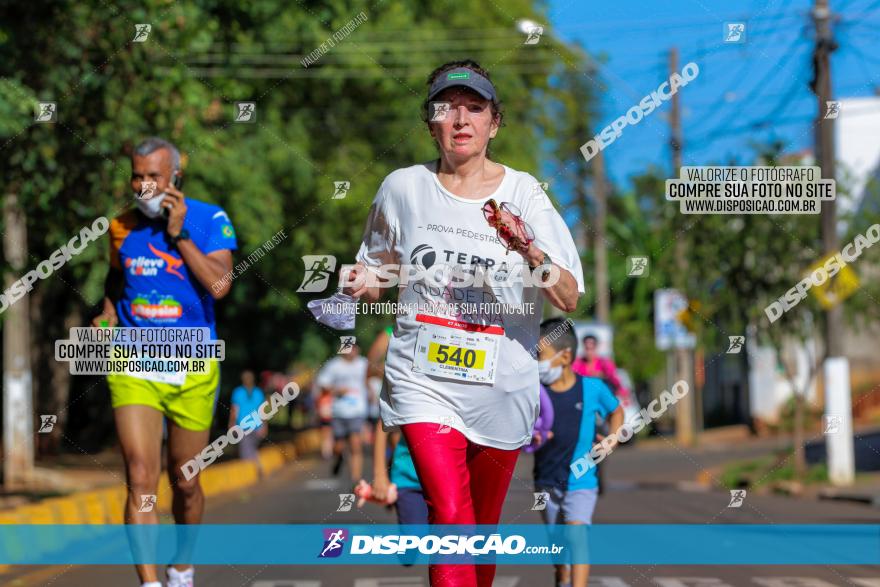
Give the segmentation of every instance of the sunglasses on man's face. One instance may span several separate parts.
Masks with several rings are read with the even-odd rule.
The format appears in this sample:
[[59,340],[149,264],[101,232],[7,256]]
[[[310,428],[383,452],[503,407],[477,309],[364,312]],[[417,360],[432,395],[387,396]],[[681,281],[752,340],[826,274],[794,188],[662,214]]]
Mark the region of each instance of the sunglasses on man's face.
[[[525,251],[535,239],[534,233],[531,227],[521,218],[522,214],[518,207],[508,202],[503,202],[499,205],[494,199],[489,199],[482,208],[485,219],[496,229],[499,239],[508,251]],[[511,227],[502,220],[501,212],[505,212],[512,217],[515,227]]]

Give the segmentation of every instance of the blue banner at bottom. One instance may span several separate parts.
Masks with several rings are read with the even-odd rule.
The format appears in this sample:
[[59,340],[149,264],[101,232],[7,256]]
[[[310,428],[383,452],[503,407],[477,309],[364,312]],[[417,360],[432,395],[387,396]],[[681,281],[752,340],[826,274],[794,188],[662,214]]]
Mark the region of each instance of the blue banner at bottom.
[[204,525],[200,526],[50,525],[0,525],[0,564],[23,565],[50,565],[59,564],[104,565],[144,563],[290,565],[346,564],[352,565],[413,564],[552,564],[581,563],[613,565],[880,565],[880,525],[606,525],[582,526],[526,525],[470,526],[326,525]]

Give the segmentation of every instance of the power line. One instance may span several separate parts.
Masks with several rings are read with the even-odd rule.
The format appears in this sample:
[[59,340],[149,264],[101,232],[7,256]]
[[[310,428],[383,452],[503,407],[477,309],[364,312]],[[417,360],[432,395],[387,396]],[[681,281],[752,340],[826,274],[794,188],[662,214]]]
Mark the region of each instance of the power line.
[[[362,67],[345,69],[324,67],[294,68],[245,68],[234,70],[221,67],[186,67],[187,71],[194,77],[221,77],[243,79],[276,79],[280,78],[295,79],[374,79],[392,76],[422,79],[425,75],[427,66],[422,67],[367,69]],[[545,64],[535,63],[523,64],[500,64],[492,66],[492,71],[514,71],[518,73],[541,73],[548,75],[552,73]],[[177,70],[173,67],[157,67],[156,72],[160,75],[167,75]]]
[[[300,65],[304,56],[296,54],[290,55],[272,54],[243,56],[239,54],[225,55],[212,54],[189,56],[179,59],[189,65],[208,65],[212,64],[249,66],[272,65]],[[436,58],[426,54],[422,55],[412,52],[383,56],[372,61],[385,65],[402,64],[422,64],[433,63]],[[522,59],[536,63],[554,64],[559,62],[551,53],[547,52],[524,52],[517,55]],[[335,65],[342,65],[352,67],[360,64],[353,63],[351,59],[342,60],[335,56],[327,55],[318,60],[322,66]],[[501,49],[473,50],[471,54],[488,56],[501,54],[501,58],[510,53],[510,48]],[[450,53],[444,49],[443,53]]]
[[[351,35],[360,46],[382,48],[399,45],[409,51],[416,51],[423,45],[435,43],[459,43],[472,40],[477,42],[494,41],[509,41],[513,46],[522,45],[525,35],[513,31],[513,27],[507,28],[490,28],[456,29],[454,36],[449,35],[449,29],[360,29]],[[677,18],[664,21],[644,21],[635,27],[631,26],[633,21],[627,21],[566,25],[551,28],[557,32],[572,30],[607,29],[602,34],[619,36],[623,32],[643,31],[662,32],[666,30],[681,28],[704,28],[708,25],[719,24],[717,19],[696,19],[689,21]],[[207,47],[207,52],[214,50],[238,52],[239,50],[264,52],[279,49],[281,53],[287,50],[302,50],[302,42],[265,42],[252,44],[234,43],[229,44],[215,43]],[[779,14],[771,17],[750,19],[745,18],[749,23],[758,22],[774,25],[782,21],[801,17],[796,14]],[[314,40],[318,44],[333,34],[333,30],[321,30]],[[333,51],[344,50],[344,44],[340,44]],[[376,36],[388,36],[387,41]],[[729,20],[737,20],[733,16]]]
[[[772,76],[777,75],[777,69],[782,69],[798,54],[794,49],[798,42],[803,39],[797,36],[787,48],[786,57],[782,64],[777,68],[770,68],[758,83],[754,85],[742,103],[749,104],[755,99],[765,84]],[[698,137],[695,142],[700,142],[706,140],[712,140],[712,137],[717,135],[730,125],[733,120],[742,114],[741,110],[735,109],[720,123],[711,130]]]
[[723,139],[732,138],[736,135],[747,133],[754,133],[788,126],[801,125],[807,125],[813,122],[813,117],[810,113],[805,115],[795,116],[772,120],[762,120],[735,127],[729,128],[715,136],[712,140],[705,140],[700,143],[688,143],[688,157],[691,158],[694,152],[703,151],[713,143]]
[[[838,15],[837,22],[839,23],[850,24],[858,22],[862,20],[867,16],[874,16],[879,8],[880,10],[880,1],[876,0],[870,4],[860,9],[863,14],[852,14],[845,17]],[[849,4],[844,10],[850,11],[853,7]]]
[[878,84],[874,74],[871,71],[867,64],[868,61],[872,61],[876,64],[880,63],[880,61],[867,55],[860,50],[854,43],[850,42],[843,46],[841,53],[844,56],[851,55],[855,57],[865,76],[874,86],[876,88]]
[[[715,112],[722,107],[727,101],[725,96],[735,88],[742,77],[742,73],[749,69],[752,66],[748,60],[743,60],[742,66],[736,74],[731,76],[731,82],[727,89],[719,93],[719,97],[714,104],[709,110]],[[777,29],[777,34],[772,36],[758,37],[758,39],[764,40],[768,43],[778,37],[781,29]],[[777,19],[785,14],[781,6],[774,16]],[[788,54],[797,39],[786,49],[785,53]],[[754,38],[754,32],[748,29],[748,33],[751,38]],[[797,18],[802,18],[799,14]]]
[[558,31],[575,30],[606,29],[608,34],[618,35],[623,31],[629,32],[645,30],[655,32],[662,32],[670,29],[699,27],[704,28],[708,25],[719,25],[726,21],[745,21],[750,23],[767,21],[776,23],[795,18],[801,19],[801,15],[774,15],[774,16],[750,18],[746,16],[736,16],[727,18],[721,21],[715,18],[704,18],[687,21],[677,18],[672,18],[665,20],[659,20],[641,21],[637,26],[633,26],[633,20],[611,22],[575,24],[569,24],[554,28]]

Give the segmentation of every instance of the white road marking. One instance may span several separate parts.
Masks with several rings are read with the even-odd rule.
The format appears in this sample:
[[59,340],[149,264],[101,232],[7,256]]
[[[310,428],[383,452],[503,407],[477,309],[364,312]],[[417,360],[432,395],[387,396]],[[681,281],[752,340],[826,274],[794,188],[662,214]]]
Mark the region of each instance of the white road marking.
[[606,576],[596,576],[590,575],[588,581],[589,586],[604,587],[630,587],[629,584],[620,577]]
[[354,587],[426,587],[421,577],[403,577],[405,578],[396,577],[384,578],[380,577],[378,578],[364,578],[355,580]]
[[338,479],[332,478],[326,479],[310,479],[304,482],[304,488],[309,491],[320,491],[333,490],[341,487],[341,483]]
[[821,579],[810,577],[753,577],[752,581],[764,587],[836,587],[835,585]]
[[728,584],[721,579],[713,577],[692,577],[658,577],[654,578],[655,582],[662,587],[732,587]]

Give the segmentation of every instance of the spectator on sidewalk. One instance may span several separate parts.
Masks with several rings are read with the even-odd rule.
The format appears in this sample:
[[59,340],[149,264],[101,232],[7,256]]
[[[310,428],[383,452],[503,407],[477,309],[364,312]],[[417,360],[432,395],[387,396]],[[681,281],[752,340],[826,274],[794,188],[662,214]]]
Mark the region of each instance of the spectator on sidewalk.
[[[232,393],[229,423],[229,429],[236,425],[241,426],[245,417],[257,411],[260,406],[265,400],[265,394],[260,388],[255,386],[255,377],[252,370],[244,370],[241,375],[241,385],[235,388]],[[253,461],[256,465],[261,478],[263,474],[258,457],[258,450],[260,442],[267,437],[268,423],[264,422],[257,416],[255,421],[260,422],[260,427],[246,435],[240,440],[238,446],[240,459]]]

